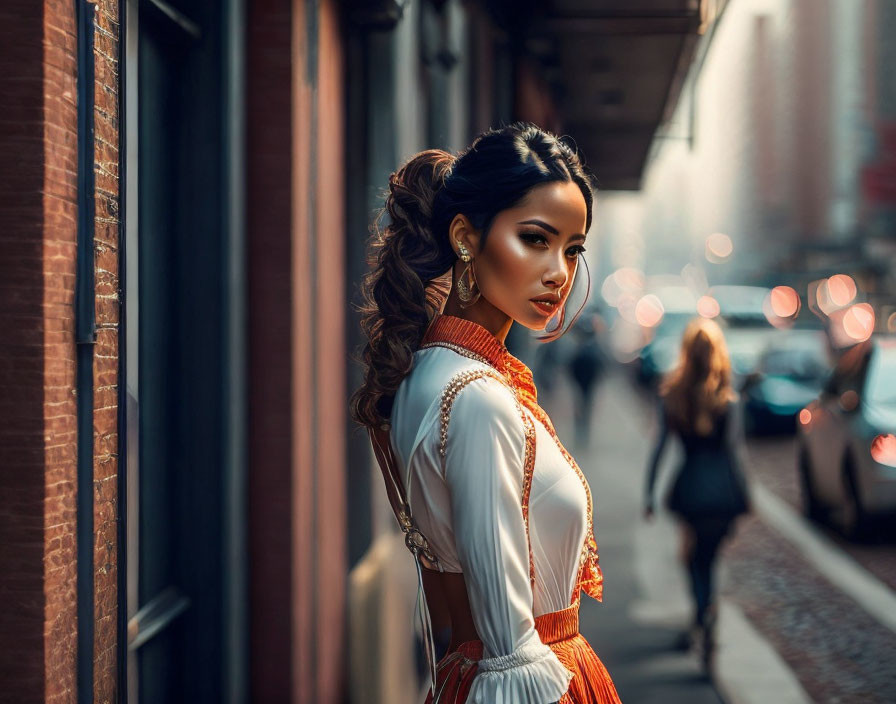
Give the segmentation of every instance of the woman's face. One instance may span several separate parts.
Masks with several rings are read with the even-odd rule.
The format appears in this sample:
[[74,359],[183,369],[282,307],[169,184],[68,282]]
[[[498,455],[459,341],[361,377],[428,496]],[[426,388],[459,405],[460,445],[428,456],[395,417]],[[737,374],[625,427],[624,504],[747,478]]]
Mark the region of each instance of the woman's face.
[[532,330],[543,330],[551,316],[557,312],[568,296],[576,270],[579,253],[584,251],[587,211],[584,195],[574,182],[555,182],[535,187],[520,204],[499,213],[494,219],[483,246],[479,247],[479,238],[473,237],[474,269],[477,284],[485,301],[519,323]]

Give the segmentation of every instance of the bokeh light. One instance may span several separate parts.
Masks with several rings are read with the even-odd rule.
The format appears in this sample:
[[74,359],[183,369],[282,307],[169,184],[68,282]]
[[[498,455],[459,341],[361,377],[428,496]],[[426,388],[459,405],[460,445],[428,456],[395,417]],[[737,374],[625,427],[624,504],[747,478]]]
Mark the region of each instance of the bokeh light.
[[633,295],[639,293],[644,288],[645,280],[643,272],[632,267],[621,267],[608,276],[604,281],[601,287],[601,295],[610,306],[619,307],[621,298],[626,294]]
[[733,251],[733,243],[730,237],[723,233],[713,233],[706,238],[705,245],[705,256],[710,262],[717,263],[724,261],[730,257]]
[[620,291],[613,274],[606,277],[601,287],[601,294],[608,305],[616,307],[618,303],[618,299]]
[[874,329],[875,321],[874,309],[867,303],[855,304],[847,310],[843,316],[842,322],[843,330],[850,339],[856,342],[861,342],[869,339]]
[[873,459],[878,463],[893,467],[896,467],[896,435],[890,434],[882,434],[875,437],[871,445],[871,454]]
[[800,423],[804,425],[808,425],[811,421],[812,415],[811,411],[807,408],[803,408],[799,413],[799,419]]
[[831,303],[838,308],[846,306],[854,300],[857,292],[857,288],[854,280],[849,276],[845,274],[838,274],[829,278],[827,282],[827,294]]
[[854,301],[858,292],[855,280],[847,274],[837,274],[819,282],[815,290],[815,301],[822,313],[829,316],[834,312],[844,308]]
[[657,326],[662,319],[664,314],[664,307],[658,296],[649,294],[642,297],[637,303],[635,307],[635,319],[641,326],[651,328]]
[[783,318],[789,318],[794,316],[799,312],[800,306],[800,297],[794,289],[788,286],[778,286],[773,288],[769,295],[771,310],[777,316]]
[[792,288],[788,286],[777,286],[770,291],[763,302],[763,311],[769,323],[778,328],[786,328],[792,325],[801,308],[801,300],[799,294]]
[[705,295],[700,297],[697,303],[697,311],[699,315],[705,318],[714,318],[718,316],[720,312],[720,307],[718,302],[713,296]]

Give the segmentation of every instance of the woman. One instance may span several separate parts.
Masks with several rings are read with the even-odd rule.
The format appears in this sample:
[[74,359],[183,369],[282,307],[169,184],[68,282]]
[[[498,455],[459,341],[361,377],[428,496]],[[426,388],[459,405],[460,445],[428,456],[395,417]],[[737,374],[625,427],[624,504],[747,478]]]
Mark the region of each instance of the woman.
[[447,654],[436,665],[430,648],[433,703],[527,704],[619,702],[614,686],[599,659],[578,632],[579,591],[600,599],[603,586],[591,524],[591,494],[582,472],[561,445],[545,412],[538,406],[530,369],[510,354],[503,343],[514,321],[550,339],[562,334],[575,317],[564,308],[573,288],[588,287],[587,271],[576,277],[591,219],[592,195],[589,179],[577,155],[560,140],[530,124],[517,124],[482,134],[458,157],[436,149],[418,154],[392,175],[385,208],[391,221],[374,235],[372,269],[363,283],[366,380],[353,399],[354,418],[368,427],[394,510],[416,560],[424,598],[425,642],[431,644],[432,624],[450,623],[451,639]]
[[722,331],[715,322],[702,318],[691,321],[684,333],[679,364],[661,387],[660,434],[650,462],[646,486],[645,515],[649,520],[654,514],[653,491],[662,452],[670,432],[682,440],[685,455],[669,493],[668,508],[682,520],[682,554],[689,573],[695,609],[693,635],[700,639],[705,667],[710,665],[713,652],[713,628],[715,617],[712,582],[713,565],[720,546],[736,517],[747,510],[747,496],[743,474],[741,424],[737,411],[736,394],[731,386],[731,366]]

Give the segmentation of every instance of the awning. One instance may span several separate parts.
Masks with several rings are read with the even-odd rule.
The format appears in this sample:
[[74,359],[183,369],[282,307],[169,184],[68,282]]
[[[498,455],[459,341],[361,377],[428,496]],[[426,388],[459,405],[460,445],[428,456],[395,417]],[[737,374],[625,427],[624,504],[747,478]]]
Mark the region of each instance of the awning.
[[638,190],[651,144],[658,127],[671,116],[696,51],[702,28],[722,10],[723,0],[551,0],[547,2],[492,2],[491,7],[509,25],[511,40],[531,60],[554,95],[558,119],[564,132],[573,136],[596,175],[601,190]]

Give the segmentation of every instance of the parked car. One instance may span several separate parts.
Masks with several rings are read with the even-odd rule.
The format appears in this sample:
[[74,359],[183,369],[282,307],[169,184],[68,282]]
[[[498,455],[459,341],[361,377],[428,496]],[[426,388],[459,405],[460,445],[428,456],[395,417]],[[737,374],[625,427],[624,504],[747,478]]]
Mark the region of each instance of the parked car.
[[771,289],[760,286],[723,284],[712,286],[707,293],[718,302],[721,317],[731,324],[736,325],[756,325],[767,324],[767,319],[763,310],[763,304]]
[[760,356],[756,371],[748,376],[742,390],[746,431],[751,434],[791,433],[795,430],[798,413],[821,394],[825,379],[830,370],[827,360],[827,341],[823,330],[792,330],[777,332]]
[[847,533],[857,538],[867,536],[871,517],[896,511],[896,453],[892,452],[896,431],[896,337],[874,338],[851,348],[841,356],[817,400],[800,412],[798,452],[798,468],[805,511],[812,519],[824,520],[834,513],[838,514]]
[[762,353],[777,336],[782,333],[770,325],[764,320],[758,323],[746,325],[739,321],[734,325],[723,319],[721,321],[728,351],[731,360],[732,382],[736,389],[742,388],[747,378],[758,370]]
[[716,285],[709,289],[709,295],[717,301],[720,312],[718,320],[722,324],[732,367],[732,383],[739,389],[749,376],[757,371],[761,354],[768,345],[780,332],[770,324],[763,310],[764,301],[769,292],[769,288],[758,286],[736,285]]

